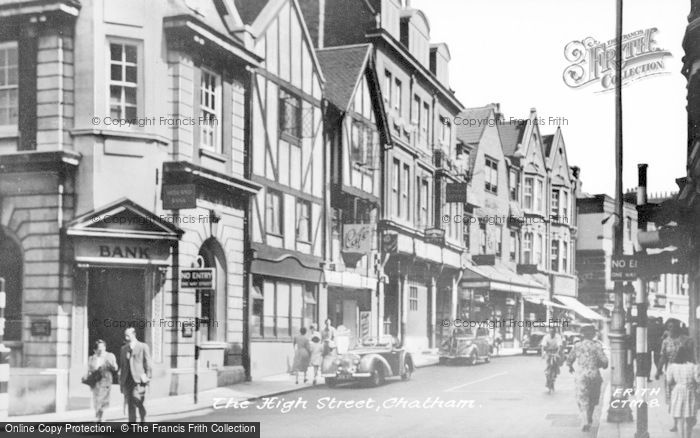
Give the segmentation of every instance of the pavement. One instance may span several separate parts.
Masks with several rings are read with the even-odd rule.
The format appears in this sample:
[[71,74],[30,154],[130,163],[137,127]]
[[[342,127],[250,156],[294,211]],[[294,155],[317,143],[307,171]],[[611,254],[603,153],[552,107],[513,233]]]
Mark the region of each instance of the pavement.
[[[673,433],[669,430],[673,424],[666,405],[662,380],[648,382],[649,394],[647,398],[648,402],[648,432],[650,438],[667,437],[671,438],[676,437],[680,437],[680,432]],[[607,422],[607,411],[610,405],[611,392],[609,384],[604,392],[600,420],[600,425],[597,438],[635,438],[637,413],[635,405],[631,407],[633,421],[622,423],[611,423]],[[700,438],[700,429],[696,426],[693,430],[692,438]]]
[[[292,376],[288,374],[282,374],[262,378],[225,387],[221,387],[199,392],[198,403],[194,404],[193,393],[162,398],[149,399],[147,392],[145,405],[148,421],[166,421],[178,419],[184,416],[200,414],[213,410],[215,403],[221,403],[233,401],[252,401],[267,397],[271,397],[309,388],[313,386],[311,382],[295,384]],[[34,415],[14,416],[7,418],[14,422],[85,422],[94,421],[94,412],[91,408],[54,413]],[[438,364],[439,357],[436,349],[413,353],[415,366],[421,368]],[[103,417],[103,421],[126,421],[127,417],[123,405],[109,407],[105,412]],[[119,391],[118,386],[114,385],[112,391]],[[319,384],[323,384],[323,380],[319,379]],[[312,371],[309,376],[313,375]]]

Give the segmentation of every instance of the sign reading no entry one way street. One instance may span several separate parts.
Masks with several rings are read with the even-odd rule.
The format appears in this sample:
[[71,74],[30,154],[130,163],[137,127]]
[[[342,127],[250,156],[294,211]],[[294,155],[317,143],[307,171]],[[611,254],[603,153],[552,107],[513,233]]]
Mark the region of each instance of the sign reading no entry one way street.
[[212,289],[215,279],[214,268],[193,268],[189,269],[180,269],[180,287],[183,288],[208,289]]
[[637,260],[635,256],[631,255],[624,256],[611,258],[611,280],[617,281],[626,280],[636,280],[638,276]]

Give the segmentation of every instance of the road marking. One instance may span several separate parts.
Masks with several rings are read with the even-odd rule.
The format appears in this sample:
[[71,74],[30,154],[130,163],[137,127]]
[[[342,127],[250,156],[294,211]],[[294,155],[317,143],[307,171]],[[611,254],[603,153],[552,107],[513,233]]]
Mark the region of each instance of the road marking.
[[453,387],[444,390],[444,392],[452,392],[460,388],[485,381],[497,377],[508,374],[507,372],[503,372],[501,373],[495,374],[484,378],[469,382]]

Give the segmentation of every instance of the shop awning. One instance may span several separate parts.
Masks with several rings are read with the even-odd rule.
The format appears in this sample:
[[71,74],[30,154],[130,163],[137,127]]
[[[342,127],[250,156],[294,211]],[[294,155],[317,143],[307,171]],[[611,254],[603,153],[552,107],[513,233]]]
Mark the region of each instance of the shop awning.
[[670,312],[665,309],[656,309],[652,307],[647,310],[647,315],[650,317],[659,317],[666,321],[669,319],[676,319],[687,325],[688,325],[688,319],[689,319],[687,314],[682,314],[674,313]]
[[497,291],[517,293],[528,296],[541,294],[546,292],[546,288],[540,283],[525,275],[518,274],[501,263],[497,262],[493,265],[471,265],[465,268],[461,283],[462,288],[471,288],[488,289],[492,291]]
[[575,298],[566,296],[558,295],[554,295],[554,298],[563,304],[567,307],[572,310],[585,319],[592,320],[605,320],[605,318],[579,301]]
[[529,302],[534,304],[541,305],[545,306],[565,309],[569,309],[568,307],[561,304],[555,303],[552,301],[546,299],[542,299],[537,297],[531,297],[525,296],[524,299]]

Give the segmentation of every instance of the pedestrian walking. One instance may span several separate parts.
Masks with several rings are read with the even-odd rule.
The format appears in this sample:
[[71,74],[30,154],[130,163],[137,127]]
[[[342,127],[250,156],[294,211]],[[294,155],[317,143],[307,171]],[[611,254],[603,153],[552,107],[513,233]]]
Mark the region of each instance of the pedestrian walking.
[[301,327],[298,335],[294,337],[293,344],[295,351],[293,365],[293,372],[295,375],[295,384],[298,384],[299,377],[299,373],[303,372],[305,384],[307,381],[307,373],[310,361],[311,348],[309,340],[306,335],[307,331],[305,327]]
[[145,422],[146,412],[144,405],[146,389],[150,382],[152,371],[152,366],[149,345],[138,341],[134,327],[125,329],[125,339],[126,343],[121,347],[119,368],[120,368],[119,382],[121,391],[124,396],[128,411],[128,421],[131,423],[136,422],[136,411],[138,409],[141,423]]
[[600,398],[602,379],[599,369],[606,369],[608,365],[608,360],[600,343],[593,340],[596,332],[594,326],[584,326],[581,330],[584,339],[573,347],[567,359],[567,363],[570,373],[575,373],[575,395],[582,419],[582,431],[589,431],[592,423],[594,409]]
[[676,354],[672,363],[668,366],[666,374],[666,380],[671,388],[669,411],[674,420],[674,426],[670,429],[673,433],[678,430],[678,425],[680,425],[682,438],[690,438],[692,434],[692,429],[696,422],[697,404],[696,393],[700,379],[698,372],[698,368],[694,362],[691,350],[684,346],[679,349]]
[[94,354],[89,357],[88,362],[88,374],[82,381],[89,385],[91,389],[93,398],[93,406],[95,410],[96,422],[102,422],[104,411],[109,406],[110,394],[114,375],[118,370],[117,362],[115,355],[107,351],[106,342],[100,339],[95,342],[94,349]]
[[335,341],[336,329],[332,325],[329,318],[324,321],[324,326],[321,332],[321,337],[323,344],[323,356],[331,355],[335,346]]
[[321,342],[320,334],[316,333],[314,334],[312,333],[310,348],[311,353],[310,356],[310,363],[313,368],[314,372],[313,381],[313,385],[317,385],[316,384],[320,366],[321,368],[323,357],[323,345]]
[[[691,352],[691,356],[694,357],[694,347],[691,339],[687,336],[682,334],[681,330],[680,321],[671,318],[666,324],[667,334],[662,342],[659,364],[657,368],[656,379],[658,380],[669,365],[674,362],[678,351],[683,347],[688,348]],[[665,398],[667,405],[670,405],[671,399],[671,395],[673,388],[666,378],[664,382]]]

